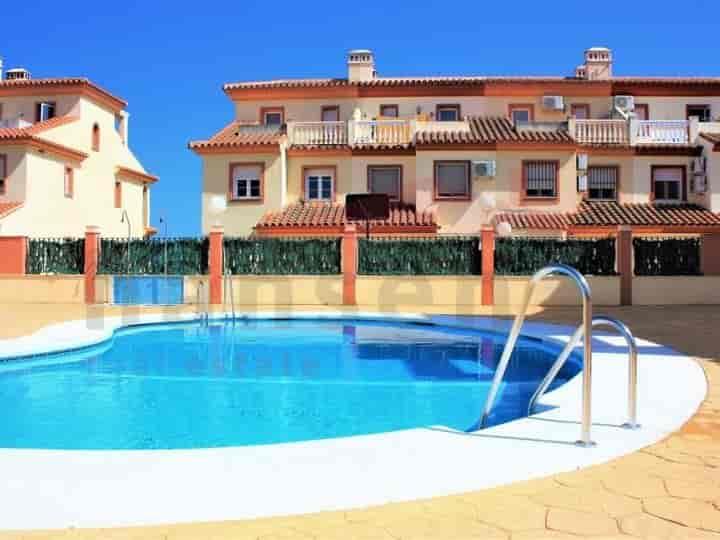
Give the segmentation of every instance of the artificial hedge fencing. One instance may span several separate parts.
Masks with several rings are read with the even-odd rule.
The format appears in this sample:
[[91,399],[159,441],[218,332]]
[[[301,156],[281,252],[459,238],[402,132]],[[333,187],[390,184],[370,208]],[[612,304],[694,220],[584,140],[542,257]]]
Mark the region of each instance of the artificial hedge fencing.
[[616,251],[614,238],[556,240],[558,239],[504,238],[498,238],[495,244],[495,272],[499,275],[530,275],[548,264],[559,263],[570,265],[585,275],[609,276],[616,275],[615,266]]
[[84,239],[65,238],[28,239],[26,262],[26,274],[82,274],[84,270]]
[[341,254],[340,239],[333,239],[237,238],[224,238],[224,249],[227,268],[232,275],[336,275],[341,273]]
[[481,273],[481,254],[479,250],[479,239],[475,237],[441,237],[437,238],[413,239],[359,239],[359,264],[358,273],[364,275],[477,275]]
[[633,238],[634,256],[634,271],[637,276],[701,275],[701,238],[669,238],[659,239]]
[[207,273],[209,243],[207,238],[170,238],[162,239],[101,239],[98,269],[99,274],[140,274],[199,275]]

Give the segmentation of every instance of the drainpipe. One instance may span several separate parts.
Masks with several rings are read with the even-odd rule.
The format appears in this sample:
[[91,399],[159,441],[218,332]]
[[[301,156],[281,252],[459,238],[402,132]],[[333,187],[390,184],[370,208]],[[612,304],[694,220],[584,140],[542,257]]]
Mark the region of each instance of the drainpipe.
[[280,166],[281,172],[280,201],[281,209],[286,205],[287,191],[287,142],[280,142]]

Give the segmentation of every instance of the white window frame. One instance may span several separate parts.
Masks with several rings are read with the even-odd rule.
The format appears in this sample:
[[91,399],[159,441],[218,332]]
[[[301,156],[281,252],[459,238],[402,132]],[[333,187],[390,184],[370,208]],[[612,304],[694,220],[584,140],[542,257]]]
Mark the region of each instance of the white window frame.
[[[233,166],[232,173],[232,195],[231,200],[238,201],[253,201],[262,200],[263,196],[263,188],[262,181],[263,171],[261,165],[247,164],[238,164]],[[257,182],[258,186],[258,195],[252,195],[252,182]],[[244,191],[244,195],[239,194]]]
[[[316,168],[311,169],[306,169],[304,177],[304,193],[306,201],[329,202],[334,201],[335,191],[335,174],[332,169]],[[326,182],[329,182],[330,186],[330,193],[329,197],[323,197],[323,187]],[[310,188],[311,184],[316,184],[317,192],[317,197],[311,197]]]
[[[56,104],[53,102],[38,102],[39,110],[38,121],[42,122],[50,119],[56,116]],[[52,114],[50,117],[49,112],[52,109]]]

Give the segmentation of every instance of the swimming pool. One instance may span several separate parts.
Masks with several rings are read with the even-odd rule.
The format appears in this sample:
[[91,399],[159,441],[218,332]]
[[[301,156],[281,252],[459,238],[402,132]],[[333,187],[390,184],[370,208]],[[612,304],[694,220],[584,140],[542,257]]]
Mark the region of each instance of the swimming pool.
[[[4,419],[0,426],[0,447],[59,449],[168,449],[255,445],[360,435],[439,425],[459,430],[473,430],[482,409],[504,342],[504,336],[488,332],[433,324],[351,320],[259,320],[190,322],[130,327],[117,331],[111,340],[94,347],[30,359],[11,360],[0,365],[0,406]],[[512,357],[490,424],[499,424],[525,415],[530,397],[556,357],[559,350],[535,339],[521,339]],[[554,387],[567,381],[580,371],[580,359],[572,358],[558,375]]]

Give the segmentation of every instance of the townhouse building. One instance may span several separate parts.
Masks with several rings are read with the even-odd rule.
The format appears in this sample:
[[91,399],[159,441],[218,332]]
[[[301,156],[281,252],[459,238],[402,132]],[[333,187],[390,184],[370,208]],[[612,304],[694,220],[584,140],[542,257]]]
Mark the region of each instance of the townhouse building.
[[[387,193],[392,204],[389,220],[372,224],[376,234],[478,233],[482,227],[507,222],[515,235],[572,235],[604,233],[626,224],[641,233],[702,233],[720,226],[720,77],[620,77],[613,75],[613,57],[610,49],[595,47],[584,52],[584,61],[571,76],[525,77],[460,76],[456,77],[382,77],[377,74],[373,52],[355,49],[347,56],[347,78],[279,80],[229,83],[222,89],[235,106],[232,122],[207,139],[188,144],[203,160],[202,224],[205,233],[217,222],[231,235],[276,235],[339,234],[347,223],[344,204],[347,193]],[[211,202],[218,197],[227,199],[227,209],[218,215]]]
[[82,237],[88,225],[98,226],[105,236],[142,237],[155,232],[150,226],[150,186],[159,179],[148,173],[129,148],[129,116],[126,102],[85,78],[50,78],[34,79],[26,69],[3,70],[0,59],[0,236],[18,235],[33,237]]

